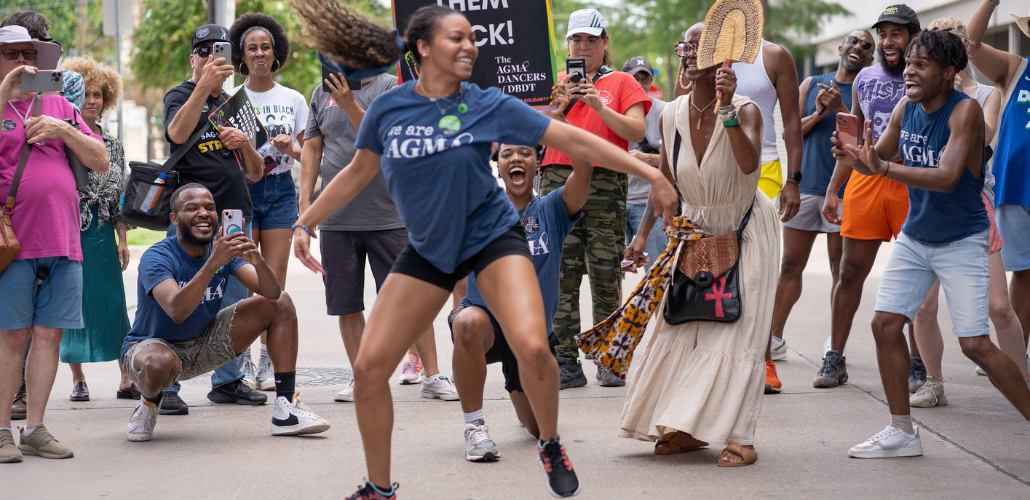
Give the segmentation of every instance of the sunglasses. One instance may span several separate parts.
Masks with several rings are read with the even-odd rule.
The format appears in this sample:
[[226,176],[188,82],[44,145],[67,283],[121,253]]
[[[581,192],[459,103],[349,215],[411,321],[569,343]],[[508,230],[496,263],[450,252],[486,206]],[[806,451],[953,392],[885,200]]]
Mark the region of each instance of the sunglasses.
[[864,40],[860,40],[860,39],[854,36],[850,36],[845,40],[846,44],[850,45],[854,45],[858,44],[864,50],[870,50],[873,48],[873,44],[869,42]]
[[192,52],[203,58],[209,57],[212,53],[214,47],[208,46],[203,47],[198,47]]
[[3,56],[6,60],[17,60],[20,54],[25,60],[35,61],[37,56],[38,51],[34,49],[27,49],[23,50],[13,49],[2,49],[0,52],[2,52]]
[[686,57],[689,52],[694,51],[695,55],[699,45],[684,41],[679,41],[674,46],[675,53],[680,57]]

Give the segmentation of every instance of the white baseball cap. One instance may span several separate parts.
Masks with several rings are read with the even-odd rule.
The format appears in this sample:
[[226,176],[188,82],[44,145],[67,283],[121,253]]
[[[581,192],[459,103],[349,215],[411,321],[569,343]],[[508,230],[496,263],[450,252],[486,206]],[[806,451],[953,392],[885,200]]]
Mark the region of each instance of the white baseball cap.
[[595,9],[583,9],[574,12],[570,15],[566,37],[567,38],[580,33],[587,34],[593,36],[600,36],[606,27],[606,23],[605,19],[601,13]]
[[56,68],[62,51],[59,45],[51,42],[44,42],[32,39],[27,29],[21,26],[12,25],[6,27],[0,28],[0,48],[7,44],[24,43],[30,43],[37,52],[36,67],[42,70],[51,70]]

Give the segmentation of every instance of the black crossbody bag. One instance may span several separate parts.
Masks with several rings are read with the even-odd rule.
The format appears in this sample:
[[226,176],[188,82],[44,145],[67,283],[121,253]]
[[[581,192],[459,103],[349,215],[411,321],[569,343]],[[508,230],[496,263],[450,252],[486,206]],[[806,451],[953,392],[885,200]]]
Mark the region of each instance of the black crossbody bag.
[[179,185],[179,176],[174,167],[195,144],[204,133],[212,128],[209,122],[196,132],[162,164],[151,162],[130,162],[130,171],[123,191],[124,195],[122,217],[128,224],[162,232],[168,228],[171,209],[171,196]]

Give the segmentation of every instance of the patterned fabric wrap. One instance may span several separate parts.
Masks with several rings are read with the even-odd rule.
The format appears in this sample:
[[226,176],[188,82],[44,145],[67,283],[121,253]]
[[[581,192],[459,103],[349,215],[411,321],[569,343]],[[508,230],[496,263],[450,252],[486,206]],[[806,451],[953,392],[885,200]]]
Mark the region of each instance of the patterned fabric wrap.
[[592,355],[595,364],[610,370],[621,378],[625,378],[634,350],[640,341],[650,319],[661,302],[670,283],[675,263],[675,257],[681,242],[694,241],[711,236],[684,216],[678,216],[672,220],[671,227],[664,230],[670,241],[666,249],[657,259],[623,305],[616,310],[607,319],[575,337],[580,348],[586,353]]
[[90,208],[96,206],[98,219],[97,228],[102,227],[107,221],[120,219],[122,194],[126,175],[123,148],[119,141],[105,132],[102,136],[109,156],[109,169],[104,173],[89,171],[89,184],[83,188],[79,190],[80,202],[80,231],[85,231],[90,227],[93,217]]

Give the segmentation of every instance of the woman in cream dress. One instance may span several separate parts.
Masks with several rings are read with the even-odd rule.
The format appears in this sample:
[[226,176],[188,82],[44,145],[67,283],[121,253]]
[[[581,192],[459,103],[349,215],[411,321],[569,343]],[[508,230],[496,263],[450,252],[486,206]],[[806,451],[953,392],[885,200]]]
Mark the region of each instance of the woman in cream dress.
[[[683,199],[683,215],[714,236],[734,231],[753,202],[753,212],[743,234],[740,262],[741,316],[735,323],[690,322],[674,326],[663,322],[662,305],[654,315],[657,323],[644,351],[638,355],[629,372],[629,387],[621,421],[622,436],[656,442],[655,454],[668,454],[702,448],[710,443],[728,443],[719,460],[719,466],[748,465],[758,459],[752,444],[764,386],[764,358],[773,308],[779,260],[779,223],[773,203],[757,188],[760,172],[762,120],[759,108],[748,98],[734,94],[736,79],[732,70],[716,66],[699,71],[696,66],[696,49],[702,27],[699,23],[686,32],[686,42],[677,46],[683,70],[679,83],[691,82],[693,91],[670,104],[662,114],[663,151],[662,167],[670,181],[676,131],[682,135],[675,181]],[[641,231],[626,253],[635,260],[654,222],[646,217]],[[725,94],[719,114],[712,113],[717,89]],[[737,125],[726,119],[736,113]]]

